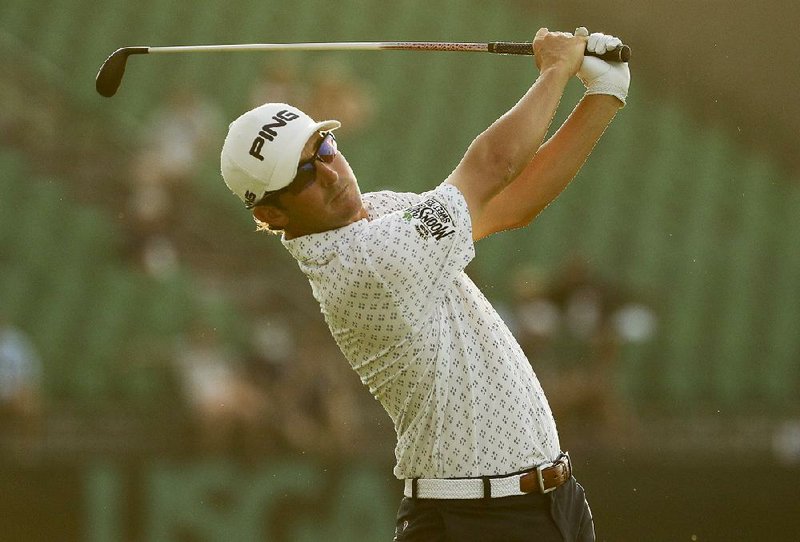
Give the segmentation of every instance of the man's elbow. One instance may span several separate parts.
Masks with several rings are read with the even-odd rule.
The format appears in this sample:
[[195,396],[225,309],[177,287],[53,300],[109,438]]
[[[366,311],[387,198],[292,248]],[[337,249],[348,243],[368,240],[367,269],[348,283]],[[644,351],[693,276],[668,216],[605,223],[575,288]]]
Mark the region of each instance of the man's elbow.
[[468,159],[469,167],[479,172],[485,183],[493,186],[497,192],[502,190],[521,173],[528,161],[517,146],[511,143],[503,146],[491,145],[473,145]]
[[489,163],[492,170],[502,188],[501,190],[507,186],[521,175],[533,157],[523,152],[522,149],[508,149],[504,152],[495,152],[489,159]]
[[537,210],[534,212],[528,212],[521,216],[517,217],[513,220],[510,221],[505,229],[510,230],[523,228],[529,226],[536,218],[539,214],[541,210]]
[[512,214],[510,213],[505,216],[506,222],[504,230],[510,230],[523,228],[532,224],[549,203],[537,202],[529,203],[529,205],[524,206],[516,213]]

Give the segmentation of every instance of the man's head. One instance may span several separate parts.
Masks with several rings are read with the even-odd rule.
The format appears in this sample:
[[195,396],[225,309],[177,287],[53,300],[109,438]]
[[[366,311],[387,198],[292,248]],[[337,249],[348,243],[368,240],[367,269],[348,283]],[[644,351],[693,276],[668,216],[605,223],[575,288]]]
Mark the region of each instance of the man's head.
[[221,154],[221,173],[228,187],[251,209],[256,220],[274,230],[283,230],[288,238],[335,229],[351,223],[365,215],[355,177],[348,163],[338,151],[332,132],[341,125],[337,120],[317,122],[298,109],[286,104],[268,103],[247,112],[231,123]]

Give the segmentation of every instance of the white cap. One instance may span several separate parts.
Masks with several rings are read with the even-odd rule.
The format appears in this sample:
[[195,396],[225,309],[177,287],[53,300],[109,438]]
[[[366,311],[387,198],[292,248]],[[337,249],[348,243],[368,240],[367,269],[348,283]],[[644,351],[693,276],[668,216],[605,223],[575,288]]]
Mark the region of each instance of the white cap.
[[296,174],[302,151],[310,136],[316,132],[329,131],[340,127],[340,122],[335,120],[317,122],[295,107],[282,103],[267,103],[245,113],[231,123],[221,153],[221,173],[227,186],[250,208],[268,192],[278,190],[290,184]]

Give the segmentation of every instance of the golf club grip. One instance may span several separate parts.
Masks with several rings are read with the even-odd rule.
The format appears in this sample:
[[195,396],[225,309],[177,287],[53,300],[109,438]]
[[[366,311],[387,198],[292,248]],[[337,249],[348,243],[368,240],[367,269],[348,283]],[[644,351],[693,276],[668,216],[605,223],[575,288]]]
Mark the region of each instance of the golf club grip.
[[[533,46],[532,42],[491,42],[487,44],[489,53],[515,55],[533,55]],[[631,53],[630,47],[626,45],[622,45],[614,49],[603,54],[598,54],[589,52],[585,52],[585,56],[594,56],[608,61],[625,62],[629,61]]]

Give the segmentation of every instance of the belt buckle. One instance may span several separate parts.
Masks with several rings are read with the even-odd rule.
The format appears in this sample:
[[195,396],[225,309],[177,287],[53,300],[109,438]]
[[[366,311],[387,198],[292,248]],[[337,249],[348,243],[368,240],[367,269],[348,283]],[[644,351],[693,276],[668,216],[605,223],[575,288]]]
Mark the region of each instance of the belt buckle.
[[539,487],[542,494],[546,494],[555,490],[557,486],[547,489],[545,488],[544,483],[542,472],[544,469],[549,468],[556,464],[552,462],[551,462],[541,464],[536,467],[536,474]]
[[572,466],[571,459],[569,455],[569,452],[562,452],[561,458],[558,459],[564,458],[566,459],[567,477],[568,478],[572,476]]

